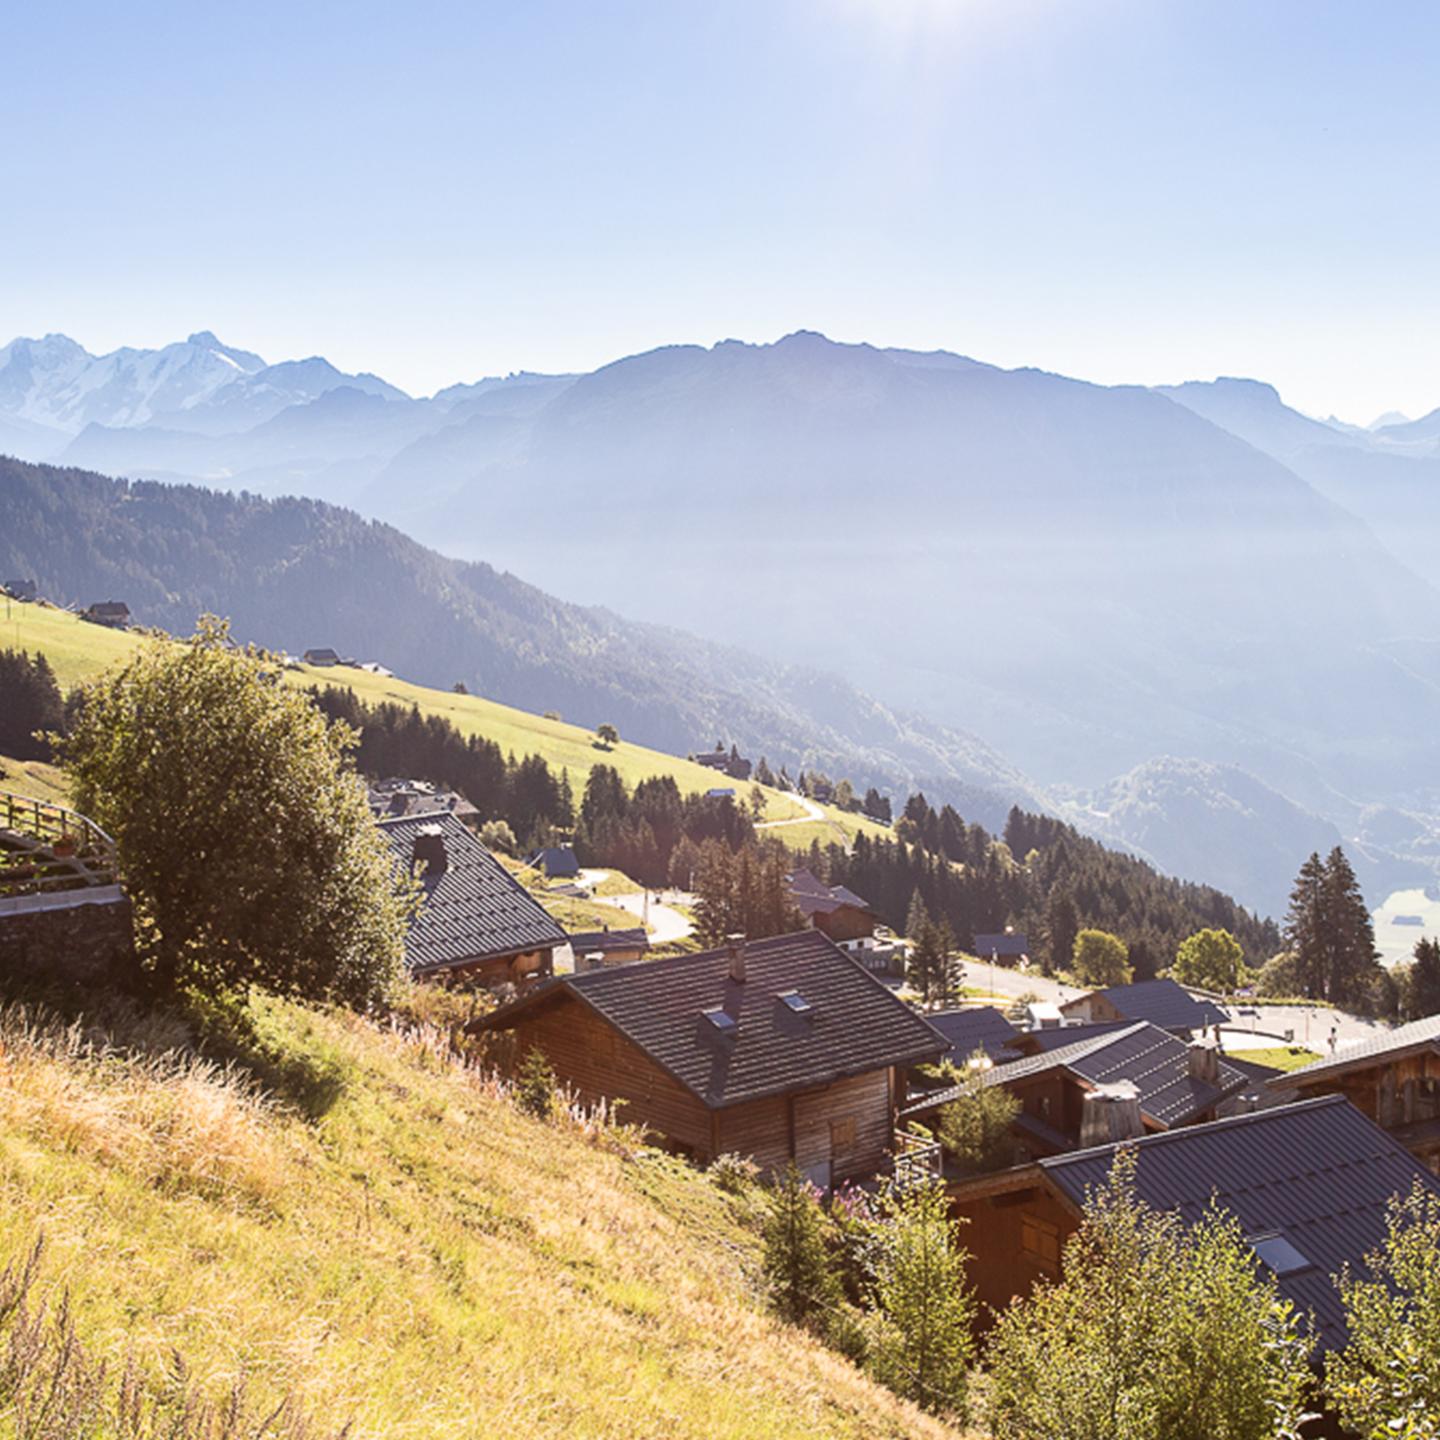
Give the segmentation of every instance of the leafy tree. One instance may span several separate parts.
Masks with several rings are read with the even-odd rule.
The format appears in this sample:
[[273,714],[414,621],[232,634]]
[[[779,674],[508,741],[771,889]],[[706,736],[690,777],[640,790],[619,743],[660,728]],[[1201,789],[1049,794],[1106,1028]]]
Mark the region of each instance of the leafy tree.
[[491,820],[484,823],[481,827],[479,835],[482,844],[488,849],[514,857],[518,850],[518,842],[509,824],[503,820]]
[[1134,1193],[1134,1154],[1119,1154],[1107,1185],[1091,1197],[1084,1220],[1064,1249],[1063,1280],[1043,1283],[1003,1313],[991,1338],[989,1422],[996,1440],[1297,1440],[1309,1383],[1309,1341],[1271,1276],[1260,1270],[1234,1219],[1214,1209],[1189,1227],[1176,1214],[1151,1211]]
[[51,745],[45,734],[62,732],[66,722],[65,704],[47,656],[38,653],[32,658],[26,651],[0,650],[0,752],[20,760],[48,760],[52,758]]
[[1072,966],[1077,983],[1093,987],[1106,987],[1129,983],[1131,976],[1127,950],[1120,938],[1102,930],[1087,928],[1079,931],[1074,944]]
[[556,1076],[543,1051],[533,1046],[527,1050],[516,1078],[515,1099],[520,1108],[537,1119],[549,1119],[554,1111],[556,1092]]
[[1010,1128],[1021,1109],[1020,1101],[1003,1085],[985,1083],[992,1064],[982,1049],[970,1058],[961,1096],[941,1109],[938,1128],[940,1140],[958,1170],[966,1175],[986,1173],[1006,1167],[1013,1162],[1014,1147]]
[[889,1190],[881,1199],[882,1224],[877,1227],[873,1257],[875,1302],[882,1317],[871,1361],[878,1378],[896,1392],[910,1398],[926,1410],[964,1419],[974,1346],[973,1325],[977,1308],[967,1278],[967,1254],[956,1241],[960,1223],[951,1218],[945,1187],[939,1182]]
[[611,749],[619,743],[620,737],[617,727],[607,722],[599,725],[596,730],[596,740],[602,748]]
[[1366,1261],[1368,1274],[1359,1276],[1346,1272],[1337,1279],[1346,1313],[1348,1335],[1346,1348],[1327,1357],[1326,1393],[1344,1425],[1365,1440],[1426,1440],[1440,1433],[1440,1214],[1440,1199],[1417,1183],[1408,1196],[1392,1199],[1385,1241]]
[[226,624],[205,616],[193,640],[180,647],[145,646],[122,667],[85,687],[74,730],[62,748],[77,806],[113,836],[137,913],[143,968],[150,982],[163,991],[190,984],[212,993],[254,984],[276,991],[365,1005],[379,998],[400,975],[410,901],[347,760],[354,732],[329,724],[305,694],[282,686],[280,664],[260,651],[231,649]]
[[815,1189],[792,1162],[778,1177],[771,1191],[763,1229],[764,1250],[763,1271],[774,1310],[791,1324],[824,1324],[828,1308],[840,1302],[841,1289],[825,1239],[824,1221]]
[[1440,1013],[1440,940],[1433,938],[1419,940],[1414,949],[1414,960],[1410,970],[1406,1004],[1409,1018],[1417,1019]]
[[1242,947],[1228,931],[1221,929],[1204,929],[1188,937],[1178,949],[1171,976],[1180,983],[1228,994],[1241,986],[1245,976]]

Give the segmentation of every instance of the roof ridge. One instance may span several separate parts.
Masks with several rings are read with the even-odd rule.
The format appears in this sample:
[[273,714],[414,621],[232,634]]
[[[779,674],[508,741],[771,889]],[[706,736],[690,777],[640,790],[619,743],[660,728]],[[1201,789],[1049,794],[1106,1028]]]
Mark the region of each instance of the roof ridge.
[[[1142,1144],[1155,1145],[1167,1140],[1176,1141],[1223,1128],[1237,1128],[1245,1124],[1262,1123],[1290,1116],[1300,1111],[1350,1104],[1343,1095],[1324,1095],[1239,1115],[1223,1117],[1197,1125],[1180,1127],[1121,1141],[1113,1141],[1052,1157],[1045,1157],[1034,1163],[1052,1168],[1094,1157],[1122,1146]],[[1396,1142],[1386,1132],[1375,1127],[1379,1135]]]

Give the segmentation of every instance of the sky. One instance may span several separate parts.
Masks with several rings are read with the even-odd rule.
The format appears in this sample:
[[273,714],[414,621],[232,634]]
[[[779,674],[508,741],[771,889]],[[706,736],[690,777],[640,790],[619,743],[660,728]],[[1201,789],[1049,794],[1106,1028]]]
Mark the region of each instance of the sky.
[[63,330],[94,351],[161,344],[202,328],[273,360],[323,354],[346,370],[373,370],[414,393],[516,369],[572,371],[669,342],[764,341],[803,327],[843,340],[960,351],[1005,366],[1032,365],[1106,383],[1162,383],[1227,374],[1269,379],[1299,409],[1364,422],[1394,408],[1415,416],[1440,406],[1440,122],[1440,5],[1289,0],[560,0],[201,4],[55,0],[10,9],[0,71],[8,140],[0,154],[0,339]]

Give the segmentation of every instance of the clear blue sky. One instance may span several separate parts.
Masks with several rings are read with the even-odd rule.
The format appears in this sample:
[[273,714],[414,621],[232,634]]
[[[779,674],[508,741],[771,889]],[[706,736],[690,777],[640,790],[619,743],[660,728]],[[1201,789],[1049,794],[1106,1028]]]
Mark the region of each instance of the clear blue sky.
[[1440,405],[1440,83],[1440,4],[1272,0],[685,0],[480,3],[54,3],[10,7],[0,68],[7,141],[0,158],[0,338],[62,329],[95,350],[167,341],[203,327],[274,359],[322,352],[344,367],[374,370],[415,392],[508,369],[579,369],[667,341],[764,340],[804,326],[844,339],[954,349],[1007,365],[1033,364],[1107,382],[1257,374],[1302,408],[1364,420],[1393,405],[1415,414]]

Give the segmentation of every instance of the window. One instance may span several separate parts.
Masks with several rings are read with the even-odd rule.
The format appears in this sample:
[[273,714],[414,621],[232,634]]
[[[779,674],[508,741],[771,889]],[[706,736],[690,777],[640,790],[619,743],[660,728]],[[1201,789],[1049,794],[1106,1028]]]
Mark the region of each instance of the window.
[[794,1013],[800,1015],[807,1015],[812,1009],[811,1004],[797,990],[780,993],[778,998]]
[[1031,1213],[1024,1213],[1021,1217],[1021,1250],[1027,1257],[1047,1268],[1053,1269],[1058,1266],[1060,1253],[1059,1231],[1057,1226]]
[[704,1018],[721,1034],[727,1036],[733,1036],[738,1028],[736,1020],[721,1007],[715,1007],[702,1011]]
[[856,1120],[854,1116],[845,1116],[834,1119],[830,1122],[831,1150],[833,1154],[843,1154],[853,1149],[856,1142]]
[[1277,1232],[1246,1237],[1260,1262],[1264,1264],[1278,1277],[1283,1277],[1311,1267],[1312,1262],[1287,1239]]

